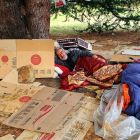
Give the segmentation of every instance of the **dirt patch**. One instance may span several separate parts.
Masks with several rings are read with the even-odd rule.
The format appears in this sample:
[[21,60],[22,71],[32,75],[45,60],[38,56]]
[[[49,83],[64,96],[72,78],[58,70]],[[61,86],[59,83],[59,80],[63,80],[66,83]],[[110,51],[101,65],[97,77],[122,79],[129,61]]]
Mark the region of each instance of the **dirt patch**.
[[[95,40],[99,42],[97,43],[102,42],[106,42],[110,41],[111,43],[111,41],[115,42],[113,41],[126,42],[131,42],[131,45],[135,45],[140,46],[140,31],[136,32],[132,31],[118,31],[114,32],[104,32],[99,34],[97,33],[82,33],[71,35],[63,36],[65,35],[51,35],[50,33],[50,38],[54,40],[58,39],[67,38],[73,38],[77,37],[81,38],[85,40]],[[105,46],[108,47],[108,46],[109,45]]]
[[104,45],[100,47],[92,46],[93,51],[94,50],[113,50],[118,46],[105,45]]

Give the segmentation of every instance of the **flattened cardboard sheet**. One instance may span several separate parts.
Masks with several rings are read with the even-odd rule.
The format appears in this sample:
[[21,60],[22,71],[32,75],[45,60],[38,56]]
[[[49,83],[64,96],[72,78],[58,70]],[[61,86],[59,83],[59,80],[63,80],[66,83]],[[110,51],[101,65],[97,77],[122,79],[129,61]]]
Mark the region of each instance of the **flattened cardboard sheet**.
[[81,139],[82,140],[91,126],[93,121],[93,116],[94,110],[95,112],[99,105],[99,101],[97,99],[89,97],[83,96],[81,99],[74,107],[64,118],[56,128],[54,132],[55,134],[53,138],[50,140],[57,140],[58,138],[62,140],[63,139],[72,139],[77,140]]
[[1,81],[0,82],[0,96],[4,94],[7,95],[5,94],[9,94],[13,92],[14,92],[15,88],[16,90],[17,85],[16,84],[8,83]]
[[[28,139],[30,140],[30,137],[34,140],[38,139],[39,140],[47,139],[54,140],[72,139],[77,140],[82,140],[91,126],[93,121],[93,114],[94,112],[97,108],[99,104],[99,100],[97,100],[97,99],[85,96],[83,96],[79,102],[68,112],[64,118],[59,124],[54,131],[55,132],[45,134],[40,132],[34,132],[26,130],[17,138],[17,140],[21,140]],[[90,103],[90,107],[89,105]]]
[[48,133],[52,133],[64,117],[77,103],[82,97],[84,95],[81,93],[69,92],[62,90],[55,89],[55,88],[46,87],[41,90],[30,100],[17,112],[15,113],[5,121],[4,120],[4,124],[19,128],[28,129],[28,130],[37,131]]
[[135,59],[139,59],[140,57],[140,55],[130,55],[122,54],[122,52],[126,51],[124,50],[133,51],[140,51],[140,46],[128,46],[124,45],[126,46],[120,45],[119,46],[115,48],[115,49],[117,53],[113,55],[110,61],[121,62],[132,62],[134,61],[128,58],[131,57]]
[[43,133],[39,132],[32,131],[26,130],[25,130],[20,134],[22,135],[20,135],[15,139],[18,140],[39,140],[40,135],[42,134],[43,136]]
[[12,113],[19,109],[20,108],[32,98],[32,96],[33,96],[41,90],[43,88],[37,87],[23,86],[19,86],[19,87],[15,89],[16,90],[12,92],[9,94],[2,94],[0,97],[0,111],[9,112],[7,113]]
[[10,134],[6,135],[2,137],[0,137],[0,140],[16,140],[11,136],[13,135]]
[[115,54],[115,56],[114,54],[110,61],[121,62],[132,62],[134,61],[128,58],[131,57],[135,59],[140,59],[140,56],[128,55],[119,54]]

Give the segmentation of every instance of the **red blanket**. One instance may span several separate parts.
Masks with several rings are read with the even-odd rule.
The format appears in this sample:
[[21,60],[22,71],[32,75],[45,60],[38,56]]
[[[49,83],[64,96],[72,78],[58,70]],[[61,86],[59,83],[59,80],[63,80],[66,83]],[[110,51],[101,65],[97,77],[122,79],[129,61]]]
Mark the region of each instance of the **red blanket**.
[[90,85],[90,82],[85,81],[84,83],[79,86],[75,84],[73,84],[69,85],[68,79],[68,75],[74,75],[76,72],[77,71],[82,71],[80,70],[84,71],[86,76],[90,75],[94,72],[92,71],[95,71],[102,67],[103,66],[108,65],[107,60],[102,57],[103,56],[97,56],[101,58],[102,58],[106,61],[105,63],[101,62],[98,60],[94,58],[90,57],[79,58],[77,62],[76,67],[76,71],[71,72],[64,73],[59,77],[63,78],[65,78],[61,80],[61,85],[60,89],[71,91],[71,90],[82,87],[88,85]]
[[[114,82],[119,74],[122,73],[123,69],[125,69],[127,65],[112,65],[108,64],[106,58],[105,61],[106,61],[105,63],[91,57],[87,57],[83,58],[79,58],[76,65],[76,71],[64,73],[61,76],[61,78],[65,78],[61,80],[61,85],[60,89],[67,90],[69,91],[77,88],[82,87],[86,85],[94,84],[99,86],[99,87],[104,89],[111,88]],[[84,82],[79,86],[76,84],[70,84],[69,86],[68,75],[73,75],[78,71],[84,71],[87,78],[85,82]],[[105,59],[101,56],[97,56],[99,57]]]
[[91,57],[87,57],[79,58],[76,65],[76,71],[78,71],[82,69],[85,71],[87,76],[90,75],[92,75],[92,73],[99,69],[103,66],[108,65],[107,60],[101,56],[99,55],[97,56],[105,60],[105,63],[100,61],[97,59]]

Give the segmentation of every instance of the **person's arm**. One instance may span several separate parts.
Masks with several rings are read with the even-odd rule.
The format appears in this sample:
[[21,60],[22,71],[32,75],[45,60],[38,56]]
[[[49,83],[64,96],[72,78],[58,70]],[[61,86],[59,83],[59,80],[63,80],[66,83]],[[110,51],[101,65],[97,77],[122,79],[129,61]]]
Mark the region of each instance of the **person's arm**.
[[79,57],[84,57],[88,56],[89,57],[93,57],[95,54],[85,51],[77,50],[73,50],[73,53],[77,54]]
[[79,50],[73,50],[73,53],[76,54],[78,55],[76,56],[83,57],[87,57],[85,56],[92,57],[95,59],[98,59],[100,61],[105,62],[105,60],[98,57],[97,55],[90,52],[83,51]]

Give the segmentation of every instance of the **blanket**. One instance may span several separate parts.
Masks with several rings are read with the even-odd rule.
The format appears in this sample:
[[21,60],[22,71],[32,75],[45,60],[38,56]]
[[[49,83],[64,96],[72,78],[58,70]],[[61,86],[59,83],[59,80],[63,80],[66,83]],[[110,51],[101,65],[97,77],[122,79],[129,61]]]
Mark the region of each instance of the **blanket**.
[[[106,62],[102,62],[94,58],[90,57],[87,57],[83,58],[79,58],[78,62],[77,60],[76,71],[71,72],[67,73],[63,73],[61,76],[61,78],[65,78],[61,80],[61,85],[60,89],[67,90],[72,90],[76,88],[82,87],[86,85],[92,84],[97,85],[101,88],[104,89],[111,88],[113,84],[116,80],[118,77],[118,75],[122,73],[123,69],[122,70],[122,65],[109,65],[106,60]],[[99,57],[101,57],[100,55]],[[81,76],[82,74],[82,78]],[[79,73],[80,72],[82,73]]]

